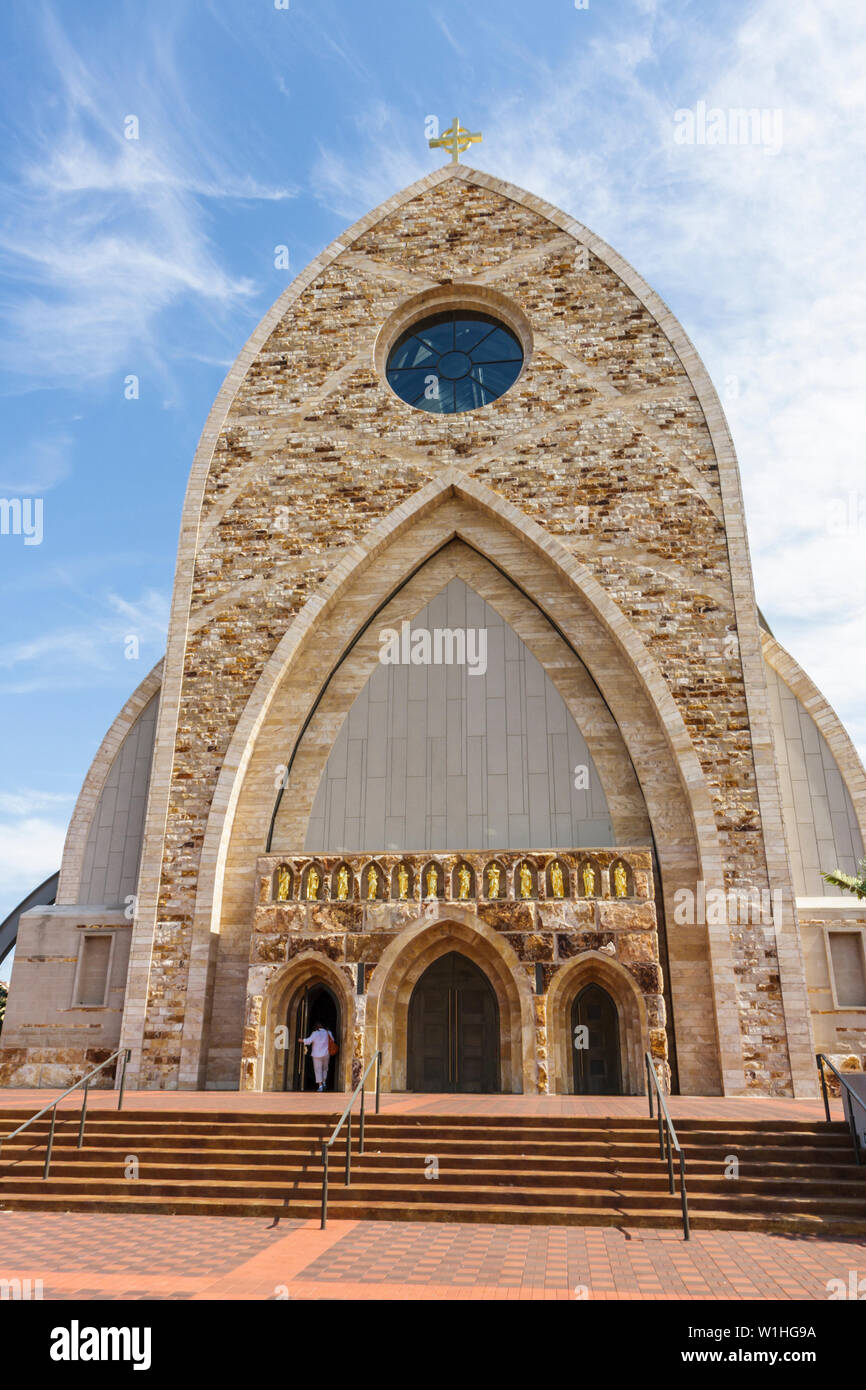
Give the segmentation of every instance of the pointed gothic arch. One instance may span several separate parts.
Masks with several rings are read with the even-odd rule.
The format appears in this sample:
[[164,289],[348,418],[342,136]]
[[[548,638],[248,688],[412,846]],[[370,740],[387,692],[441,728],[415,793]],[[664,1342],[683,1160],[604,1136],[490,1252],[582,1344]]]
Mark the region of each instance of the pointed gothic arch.
[[283,1090],[284,1047],[278,1045],[277,1030],[286,1026],[287,1009],[299,989],[306,984],[320,982],[326,985],[337,998],[340,1010],[342,1035],[338,1040],[340,1048],[337,1058],[336,1090],[345,1091],[352,1088],[356,1015],[355,998],[344,971],[320,951],[309,949],[299,953],[271,974],[260,995],[253,995],[249,1001],[246,1022],[248,1039],[241,1071],[240,1088],[263,1091]]
[[[546,609],[556,600],[556,627],[577,651],[608,703],[631,755],[654,828],[665,894],[671,897],[677,886],[722,883],[719,843],[709,795],[681,715],[640,636],[589,572],[561,545],[509,503],[480,484],[448,469],[436,489],[431,485],[374,531],[367,546],[355,548],[353,566],[343,561],[317,596],[309,601],[274,652],[247,703],[221,771],[208,822],[197,894],[190,989],[205,992],[219,946],[230,959],[247,954],[249,908],[254,888],[254,857],[265,845],[274,767],[284,760],[288,729],[300,732],[310,713],[310,671],[321,668],[320,650],[342,651],[354,642],[357,630],[384,608],[403,577],[456,537],[497,563],[529,593],[541,590]],[[686,1057],[686,1077],[692,1064],[707,1088],[715,1054],[730,1079],[741,1066],[729,938],[725,928],[709,927],[703,993],[695,989],[695,940],[684,941],[683,975],[679,977],[676,945],[672,943],[671,968],[674,1009],[695,1019],[695,1058]],[[188,1014],[184,1029],[182,1072],[185,1085],[198,1085],[206,1072],[200,1018]],[[217,970],[215,993],[222,1014],[231,1006]],[[706,1032],[715,1007],[717,1022],[712,1041]],[[710,969],[716,977],[715,997],[710,984]]]
[[571,1020],[574,1001],[587,985],[598,984],[607,992],[616,1007],[619,1025],[620,1064],[623,1094],[644,1094],[644,1055],[651,1045],[650,1024],[663,1029],[664,1020],[648,1019],[646,1002],[633,976],[619,961],[597,950],[588,950],[558,970],[551,984],[547,1000],[548,1053],[551,1091],[556,1094],[574,1093]]
[[382,1088],[405,1091],[407,1085],[409,1005],[415,985],[430,965],[453,950],[464,955],[483,971],[495,992],[499,1014],[500,1042],[500,1090],[504,1093],[534,1092],[537,1088],[538,1068],[534,1000],[527,972],[504,937],[481,921],[474,912],[449,902],[428,903],[386,948],[367,985],[364,1053],[367,1058],[382,1050]]

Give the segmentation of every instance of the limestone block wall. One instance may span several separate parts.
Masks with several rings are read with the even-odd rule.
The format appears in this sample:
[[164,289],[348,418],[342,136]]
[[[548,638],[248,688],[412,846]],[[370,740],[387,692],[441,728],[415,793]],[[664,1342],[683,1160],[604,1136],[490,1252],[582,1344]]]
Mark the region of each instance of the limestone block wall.
[[[73,907],[37,908],[21,917],[13,974],[0,1048],[0,1086],[66,1088],[118,1049],[132,924],[123,912]],[[112,940],[106,1001],[101,1007],[75,1005],[74,990],[82,933],[95,931],[109,935]],[[112,1067],[95,1083],[108,1088],[114,1083]]]
[[[634,287],[637,277],[591,234],[533,197],[461,166],[439,172],[379,209],[315,262],[275,310],[229,380],[199,448],[185,516],[157,755],[130,982],[128,1032],[143,1085],[178,1085],[200,862],[214,791],[237,723],[271,653],[307,604],[365,535],[449,467],[483,483],[554,537],[592,574],[645,645],[696,751],[709,796],[726,883],[756,888],[783,886],[790,893],[736,466],[717,402],[707,386],[703,405],[693,380],[703,371],[683,332],[658,301],[652,313]],[[429,294],[522,318],[529,325],[524,372],[504,398],[474,413],[440,417],[413,410],[394,397],[377,366],[384,336]],[[784,1091],[801,1084],[810,1046],[798,941],[760,942],[738,929],[723,946],[716,996],[736,989],[740,1039],[750,1041],[749,1075],[729,1060],[725,1085]],[[725,1056],[735,1060],[739,1040],[723,1025]]]
[[[832,964],[829,958],[827,932],[843,929],[855,929],[866,932],[866,904],[851,898],[847,900],[828,898],[822,900],[800,901],[798,907],[816,1052],[824,1052],[840,1071],[866,1071],[866,1007],[844,1007],[834,996],[831,980]],[[828,1073],[833,1086],[838,1086]]]

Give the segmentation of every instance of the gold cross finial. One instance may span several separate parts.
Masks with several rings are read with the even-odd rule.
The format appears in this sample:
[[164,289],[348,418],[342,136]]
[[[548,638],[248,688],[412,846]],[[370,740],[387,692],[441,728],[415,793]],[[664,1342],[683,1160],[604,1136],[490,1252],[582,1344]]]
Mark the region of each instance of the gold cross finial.
[[442,148],[450,151],[452,163],[459,164],[459,154],[465,152],[471,144],[480,142],[483,138],[482,133],[471,133],[460,125],[459,118],[455,117],[452,126],[439,137],[430,139],[428,143],[431,148]]

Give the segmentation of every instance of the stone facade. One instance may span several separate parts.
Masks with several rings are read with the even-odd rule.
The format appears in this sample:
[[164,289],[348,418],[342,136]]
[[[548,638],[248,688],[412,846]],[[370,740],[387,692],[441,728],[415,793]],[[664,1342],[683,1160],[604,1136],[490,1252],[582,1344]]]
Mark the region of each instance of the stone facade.
[[[717,395],[682,328],[634,270],[586,228],[530,194],[463,166],[447,166],[377,208],[318,257],[265,317],[229,374],[202,435],[187,490],[156,736],[120,1040],[132,1050],[130,1084],[155,1087],[270,1085],[268,1029],[303,971],[327,977],[353,1021],[350,1079],[372,1048],[383,1047],[389,1084],[405,1084],[404,1010],[415,966],[449,943],[480,963],[495,984],[503,1023],[502,1081],[506,1089],[568,1089],[567,1013],[577,975],[596,980],[618,1004],[626,1081],[639,1089],[643,1049],[689,1093],[815,1094],[814,1046],[763,662],[736,461]],[[331,748],[377,663],[376,622],[396,626],[423,610],[456,577],[499,613],[540,664],[586,741],[606,794],[616,845],[592,852],[605,872],[617,854],[630,862],[635,901],[550,902],[542,886],[531,901],[303,901],[275,902],[262,890],[283,858],[301,883],[311,809]],[[443,416],[412,409],[392,393],[383,371],[390,345],[418,316],[462,306],[500,316],[522,343],[525,366],[511,390],[483,409]],[[773,923],[676,919],[681,891],[766,893],[774,902]],[[73,896],[104,771],[77,817],[61,886]],[[538,873],[554,851],[577,871],[574,845],[542,852],[526,844]],[[816,714],[836,761],[843,741],[831,719]],[[481,877],[477,845],[450,847]],[[357,964],[372,967],[371,991],[357,992]],[[370,846],[384,872],[394,867],[391,847]],[[866,811],[866,785],[852,789],[852,815]],[[327,883],[337,860],[330,849],[320,860]],[[155,690],[145,682],[135,708],[140,712]]]
[[[637,850],[588,849],[572,854],[556,851],[381,855],[266,856],[258,861],[258,890],[250,952],[241,1086],[250,1089],[281,1089],[281,1054],[274,1042],[274,1029],[284,1023],[293,992],[309,977],[308,962],[318,956],[334,967],[326,979],[337,986],[345,1007],[343,1038],[352,1040],[342,1059],[344,1084],[357,1083],[365,1063],[387,1039],[389,1076],[406,1076],[406,1018],[375,1019],[367,1015],[367,995],[386,991],[394,965],[402,977],[416,959],[430,965],[429,928],[440,927],[437,955],[470,942],[474,957],[498,952],[507,976],[519,975],[532,996],[531,1018],[520,1028],[519,1065],[503,1050],[502,1090],[572,1091],[573,1080],[559,1032],[570,1038],[571,1025],[550,1027],[548,1017],[561,993],[570,1006],[582,985],[598,978],[597,961],[603,961],[605,982],[620,1002],[623,1031],[627,1033],[634,1014],[638,1041],[626,1066],[626,1086],[642,1090],[642,1043],[648,1043],[663,1083],[670,1081],[661,966],[649,852]],[[564,878],[559,897],[550,876],[555,864]],[[489,896],[489,867],[498,871],[496,896]],[[520,873],[525,864],[531,879],[522,897]],[[338,898],[339,873],[346,870],[345,899]],[[498,991],[503,1014],[509,1005],[507,988]],[[623,877],[618,896],[613,874],[617,866]],[[401,868],[405,871],[404,898],[397,881]],[[591,893],[583,876],[588,866],[592,872]],[[459,874],[466,865],[468,881],[461,887]],[[317,874],[313,897],[307,875]],[[287,894],[280,899],[280,872]],[[460,921],[449,920],[456,907]]]
[[[745,552],[734,575],[715,442],[686,366],[662,325],[613,267],[575,235],[564,235],[535,200],[510,197],[465,169],[461,178],[440,176],[365,229],[303,283],[246,368],[217,434],[203,485],[197,547],[189,557],[189,613],[174,637],[183,648],[183,686],[173,730],[165,701],[159,738],[172,741],[165,827],[157,846],[146,843],[148,871],[159,881],[152,926],[146,890],[137,932],[150,948],[145,998],[141,998],[141,1078],[152,1085],[179,1080],[198,863],[219,774],[240,715],[278,642],[355,543],[450,464],[515,505],[587,565],[651,655],[701,763],[726,883],[767,885],[767,855],[741,655],[743,622],[753,645],[757,639],[755,611],[737,612],[736,587],[749,577]],[[482,411],[456,417],[434,417],[398,403],[370,361],[378,339],[413,291],[430,307],[430,289],[463,283],[476,304],[514,303],[533,326],[524,372],[510,393]],[[741,987],[736,1002],[741,1037],[759,1040],[749,1079],[762,1089],[789,1088],[793,1080],[776,950],[734,933],[725,945]]]

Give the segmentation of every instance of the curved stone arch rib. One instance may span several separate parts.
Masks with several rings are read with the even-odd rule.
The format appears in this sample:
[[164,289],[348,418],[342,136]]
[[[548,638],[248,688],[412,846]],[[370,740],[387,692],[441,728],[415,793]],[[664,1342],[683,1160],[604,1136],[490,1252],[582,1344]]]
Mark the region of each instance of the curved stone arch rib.
[[[204,996],[212,948],[212,934],[219,931],[223,876],[233,818],[254,746],[278,687],[324,614],[336,608],[352,579],[358,579],[395,537],[407,531],[451,494],[471,503],[545,558],[568,585],[580,592],[603,627],[632,667],[671,753],[694,824],[700,876],[709,887],[723,887],[721,855],[711,802],[700,765],[676,704],[641,637],[596,580],[561,543],[523,515],[513,504],[449,467],[436,484],[432,483],[402,504],[355,546],[301,611],[267,663],[237,725],[214,794],[204,840],[195,914],[189,997]],[[743,1077],[729,940],[726,928],[709,927],[714,973],[724,1090],[742,1089]],[[188,1011],[185,1027],[181,1085],[200,1085],[201,1048],[199,1012]],[[136,1034],[130,1029],[128,1046],[136,1046]]]
[[[618,844],[650,843],[651,828],[637,776],[612,712],[585,665],[535,601],[488,557],[456,536],[402,582],[389,599],[389,606],[405,601],[399,612],[380,611],[382,619],[392,626],[408,615],[413,618],[456,577],[462,580],[478,598],[489,604],[539,662],[585,741],[606,799]],[[294,813],[311,803],[333,746],[318,750],[314,771],[306,760],[302,768],[296,765],[295,755],[303,759],[306,734],[314,732],[316,715],[330,725],[336,708],[329,698],[331,681],[356,654],[363,635],[360,631],[320,689],[309,719],[295,741],[272,821],[272,834],[279,838],[278,850],[287,848],[287,836],[279,834],[279,808],[287,801]],[[345,704],[345,687],[336,707],[344,718],[374,671],[377,658],[368,654],[355,660],[350,705]],[[543,649],[553,643],[557,656],[546,664]],[[594,732],[587,733],[580,718],[585,712]],[[536,622],[540,614],[546,630],[540,639]],[[290,841],[292,845],[305,841],[306,831]],[[620,748],[608,746],[612,730]],[[512,603],[510,612],[503,612],[505,597]],[[635,815],[635,801],[640,803],[641,816]],[[270,838],[265,851],[270,854],[273,846]],[[575,686],[584,687],[578,699]],[[514,611],[515,600],[521,611]]]
[[16,942],[20,917],[36,906],[55,903],[60,872],[55,872],[29,893],[7,916],[0,924],[0,963],[13,948]]
[[795,658],[767,630],[762,630],[762,647],[765,660],[792,692],[813,721],[829,747],[851,799],[864,845],[866,845],[866,770],[844,725],[829,702]]
[[104,786],[116,756],[139,716],[161,688],[164,664],[161,659],[138,686],[115,718],[94,757],[78,797],[65,839],[56,902],[59,907],[79,903],[79,893],[85,852],[91,824]]

